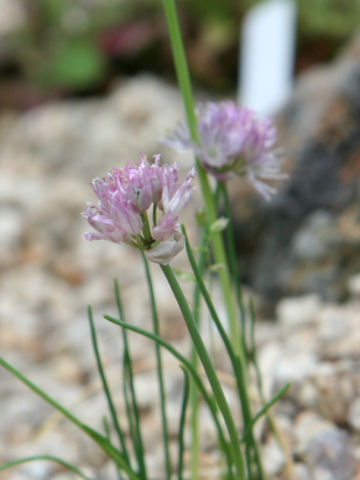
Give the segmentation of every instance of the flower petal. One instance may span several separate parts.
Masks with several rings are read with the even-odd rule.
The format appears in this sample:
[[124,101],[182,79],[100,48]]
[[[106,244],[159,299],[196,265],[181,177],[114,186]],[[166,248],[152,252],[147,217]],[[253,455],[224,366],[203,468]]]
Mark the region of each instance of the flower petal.
[[153,248],[145,252],[147,258],[151,261],[160,264],[165,265],[169,264],[174,257],[184,248],[185,239],[181,232],[177,231],[174,231],[171,236],[171,237],[166,240],[161,242]]

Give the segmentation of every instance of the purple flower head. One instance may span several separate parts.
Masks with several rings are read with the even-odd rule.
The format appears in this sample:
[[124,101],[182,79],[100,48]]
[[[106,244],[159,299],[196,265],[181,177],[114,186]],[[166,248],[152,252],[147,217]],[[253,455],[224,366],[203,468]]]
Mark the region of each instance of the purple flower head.
[[177,149],[184,150],[192,149],[208,171],[214,175],[219,181],[225,181],[234,175],[245,176],[265,198],[269,199],[274,189],[262,180],[267,180],[284,178],[280,168],[280,159],[278,153],[274,148],[277,140],[277,134],[276,129],[269,119],[258,119],[254,111],[231,101],[223,101],[218,103],[212,102],[199,105],[197,112],[199,139],[199,144],[194,143],[191,139],[189,131],[184,125],[178,125],[172,135],[163,142]]
[[141,156],[139,166],[131,164],[127,164],[121,173],[122,180],[121,184],[121,188],[124,188],[126,196],[130,201],[134,208],[139,213],[144,213],[154,202],[154,204],[158,203],[161,197],[162,187],[162,174],[163,168],[160,164],[160,155],[155,155],[153,164],[148,163],[145,156]]
[[[97,205],[89,203],[83,215],[96,232],[88,232],[84,235],[87,240],[107,240],[117,243],[126,243],[146,251],[149,260],[159,263],[166,264],[184,247],[184,240],[182,234],[178,231],[180,211],[187,205],[194,189],[191,185],[194,174],[194,168],[189,172],[184,183],[179,185],[178,165],[161,165],[160,155],[154,156],[154,163],[149,163],[143,154],[140,159],[139,165],[128,164],[123,168],[115,168],[103,179],[98,178],[92,181],[91,185],[99,200]],[[151,223],[148,219],[148,211],[151,207]]]

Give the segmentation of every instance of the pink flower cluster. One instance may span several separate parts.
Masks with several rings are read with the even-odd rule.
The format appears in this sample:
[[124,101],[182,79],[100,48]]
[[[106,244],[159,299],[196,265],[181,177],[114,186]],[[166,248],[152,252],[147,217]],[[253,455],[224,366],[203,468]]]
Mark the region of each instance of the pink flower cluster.
[[[153,163],[149,163],[145,156],[141,157],[139,165],[128,164],[123,168],[114,168],[105,178],[92,180],[92,187],[99,200],[98,205],[89,202],[83,215],[96,232],[88,232],[84,235],[87,240],[109,240],[116,243],[126,243],[143,250],[151,261],[163,264],[168,264],[176,254],[180,252],[184,245],[183,235],[178,231],[178,224],[179,214],[189,201],[193,190],[191,183],[194,176],[194,168],[189,172],[184,183],[179,185],[178,165],[161,165],[160,155],[155,155]],[[148,210],[152,205],[151,222],[148,217]]]
[[277,140],[277,134],[276,129],[269,119],[258,119],[256,115],[252,110],[231,101],[223,101],[218,103],[212,102],[202,104],[198,107],[197,112],[199,139],[199,144],[194,143],[191,139],[188,128],[179,124],[173,134],[163,142],[179,150],[192,149],[208,171],[214,175],[219,181],[226,181],[233,175],[245,176],[267,200],[275,189],[262,180],[268,180],[284,178],[280,166],[280,159],[278,153],[274,148]]

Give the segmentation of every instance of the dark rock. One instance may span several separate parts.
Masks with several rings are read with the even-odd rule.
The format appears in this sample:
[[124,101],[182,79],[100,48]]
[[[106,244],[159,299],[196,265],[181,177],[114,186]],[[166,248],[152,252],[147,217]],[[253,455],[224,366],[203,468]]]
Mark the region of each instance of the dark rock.
[[360,35],[358,35],[334,63],[327,66],[317,67],[300,77],[291,100],[277,118],[280,134],[280,144],[283,150],[285,168],[290,175],[288,180],[279,186],[279,192],[270,203],[266,204],[254,195],[250,195],[244,186],[234,182],[232,191],[234,203],[234,214],[240,270],[244,281],[254,287],[272,305],[280,296],[315,292],[328,299],[340,300],[345,298],[347,278],[360,270],[360,59]]
[[318,477],[328,478],[334,480],[349,480],[354,476],[355,470],[355,461],[348,435],[339,429],[334,428],[327,431],[323,431],[314,436],[309,443],[305,457],[308,463],[315,472],[315,478]]

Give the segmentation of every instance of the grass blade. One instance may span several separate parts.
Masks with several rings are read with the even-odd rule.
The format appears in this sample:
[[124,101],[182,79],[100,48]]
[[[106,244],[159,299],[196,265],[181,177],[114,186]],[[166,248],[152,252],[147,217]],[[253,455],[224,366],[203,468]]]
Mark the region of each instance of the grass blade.
[[244,426],[246,434],[246,443],[245,456],[248,476],[251,477],[251,466],[252,460],[251,451],[252,449],[255,461],[259,480],[263,480],[263,474],[257,445],[252,430],[252,416],[248,397],[247,388],[246,372],[245,370],[246,366],[235,352],[232,344],[222,324],[200,273],[193,254],[184,225],[181,228],[185,238],[185,244],[186,252],[198,285],[209,311],[211,316],[220,335],[232,365],[236,381],[237,389],[243,416]]
[[177,466],[178,474],[178,480],[183,480],[183,467],[184,445],[184,431],[186,418],[186,414],[189,398],[189,374],[184,367],[182,367],[184,374],[184,380],[183,399],[181,408],[181,412],[178,433],[179,442],[178,457],[178,468]]
[[214,401],[207,391],[200,377],[189,361],[177,351],[174,347],[164,340],[154,334],[134,325],[114,318],[108,315],[104,315],[105,319],[127,330],[133,331],[154,341],[166,349],[185,366],[190,373],[193,379],[205,401],[208,406],[218,432],[219,442],[225,454],[230,470],[232,461],[229,455],[228,448],[228,444],[224,435],[223,429],[218,418],[217,408]]
[[284,395],[289,388],[291,384],[287,383],[269,402],[265,404],[261,410],[256,414],[252,421],[253,426],[263,415],[267,414],[268,410]]
[[[123,362],[123,387],[127,413],[129,424],[129,428],[134,450],[137,460],[139,470],[139,474],[142,479],[146,479],[147,477],[145,458],[145,452],[143,444],[138,404],[136,396],[136,392],[134,384],[133,371],[129,344],[126,330],[122,329],[122,336],[124,349]],[[117,307],[120,318],[125,322],[125,318],[118,281],[115,278],[114,283],[115,294]]]
[[96,359],[97,367],[100,375],[103,388],[107,401],[110,414],[122,451],[125,460],[130,464],[128,453],[126,447],[124,436],[117,417],[116,411],[107,380],[105,374],[103,367],[99,350],[96,332],[93,317],[92,310],[90,306],[88,308],[88,315],[90,327],[92,343]]
[[[157,366],[157,374],[159,387],[161,416],[162,422],[162,429],[166,475],[167,480],[170,480],[172,469],[169,448],[169,442],[168,425],[166,409],[166,399],[164,379],[160,347],[158,343],[155,343],[155,350]],[[143,251],[142,251],[142,255],[149,292],[151,305],[153,328],[155,334],[159,336],[159,322],[154,292],[153,285],[148,262]]]
[[40,461],[45,460],[57,463],[61,465],[74,473],[84,480],[93,480],[80,471],[77,467],[57,457],[50,455],[36,455],[34,456],[26,457],[16,460],[8,462],[0,466],[0,472],[18,465],[34,461]]
[[131,480],[140,480],[137,474],[133,471],[119,451],[104,437],[90,427],[83,423],[74,415],[32,382],[13,366],[0,357],[0,364],[17,378],[35,393],[61,413],[95,441],[114,461],[120,468],[126,472]]

